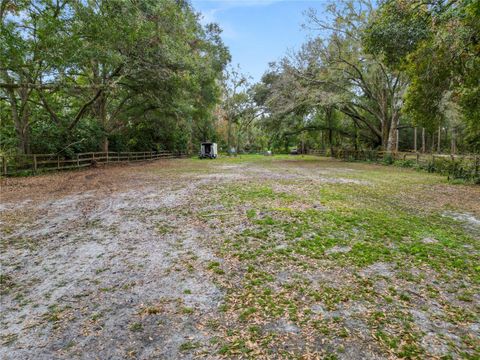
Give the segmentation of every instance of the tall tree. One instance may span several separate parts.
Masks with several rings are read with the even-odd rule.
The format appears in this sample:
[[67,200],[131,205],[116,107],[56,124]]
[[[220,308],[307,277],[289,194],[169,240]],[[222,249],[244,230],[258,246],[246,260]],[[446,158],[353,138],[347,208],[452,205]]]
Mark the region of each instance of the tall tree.
[[[108,149],[110,140],[115,140],[117,147],[140,146],[146,150],[166,139],[181,138],[176,132],[181,127],[188,136],[180,140],[186,144],[194,135],[194,122],[213,121],[212,112],[220,97],[219,81],[224,68],[230,59],[228,50],[221,41],[219,26],[212,24],[205,27],[200,25],[198,16],[186,1],[164,0],[147,0],[140,2],[117,0],[105,0],[92,2],[51,0],[29,0],[21,1],[1,0],[0,94],[3,108],[7,108],[10,114],[8,121],[2,121],[2,128],[14,124],[17,136],[18,152],[28,154],[32,140],[38,151],[57,151],[82,142],[89,150]],[[136,141],[144,137],[146,129],[151,129],[147,141]],[[157,129],[172,121],[167,129]],[[170,146],[174,146],[175,141],[168,140]],[[90,142],[91,137],[102,141]],[[51,143],[41,138],[52,139]]]
[[[402,95],[406,84],[401,72],[388,69],[381,60],[366,53],[362,48],[361,36],[373,8],[369,1],[342,1],[327,7],[330,21],[323,21],[313,9],[307,13],[308,27],[318,31],[319,35],[306,43],[298,53],[284,58],[280,64],[279,74],[269,100],[271,106],[283,112],[318,113],[318,108],[328,118],[333,110],[341,112],[351,120],[353,125],[351,131],[343,131],[344,135],[356,138],[358,134],[367,142],[375,146],[379,145],[390,152],[396,148],[396,137],[399,126]],[[324,122],[332,132],[331,121]]]
[[[248,89],[249,85],[247,76],[241,73],[239,66],[229,68],[224,72],[223,81],[222,109],[227,123],[227,151],[230,152],[235,141],[233,132],[235,124],[239,124],[240,120],[245,118],[249,109],[249,98]],[[237,146],[238,144],[238,136],[237,138]]]
[[480,0],[436,0],[432,1],[414,0],[389,0],[380,2],[379,8],[373,15],[364,35],[364,44],[369,52],[383,57],[390,68],[403,70],[409,78],[409,84],[405,97],[405,112],[418,124],[427,128],[432,132],[439,126],[444,126],[453,119],[445,117],[454,106],[459,105],[460,114],[467,126],[466,135],[471,143],[473,149],[480,149],[480,79]]

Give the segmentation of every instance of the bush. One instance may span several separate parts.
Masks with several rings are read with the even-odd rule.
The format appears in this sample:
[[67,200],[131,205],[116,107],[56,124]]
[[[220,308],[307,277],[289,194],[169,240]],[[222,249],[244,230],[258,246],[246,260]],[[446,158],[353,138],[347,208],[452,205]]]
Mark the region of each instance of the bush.
[[415,161],[411,160],[396,160],[394,163],[394,165],[406,168],[411,168],[415,167],[416,164]]
[[382,163],[386,165],[390,165],[394,164],[394,158],[392,154],[388,153],[386,154],[385,154],[383,158]]
[[419,167],[431,173],[439,173],[446,176],[450,179],[464,180],[469,182],[480,183],[480,175],[478,167],[478,159],[476,165],[474,159],[468,158],[455,158],[453,159],[449,157],[434,157],[424,165]]
[[464,182],[480,184],[480,158],[464,157],[454,157],[434,155],[426,162],[417,162],[411,159],[405,160],[395,160],[393,154],[389,153],[385,153],[382,159],[377,158],[378,153],[373,150],[363,151],[359,157],[357,153],[352,153],[347,150],[345,151],[340,150],[336,156],[347,161],[364,160],[368,162],[379,162],[385,165],[393,165],[408,168],[413,168],[423,170],[432,173],[439,173],[447,176],[451,180],[459,180],[455,182]]

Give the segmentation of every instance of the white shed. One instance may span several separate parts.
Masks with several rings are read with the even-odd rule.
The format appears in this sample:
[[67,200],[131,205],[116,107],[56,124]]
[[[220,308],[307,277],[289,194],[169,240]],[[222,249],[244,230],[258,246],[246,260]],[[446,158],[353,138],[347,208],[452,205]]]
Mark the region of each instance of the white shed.
[[217,152],[217,143],[207,142],[202,142],[201,145],[200,154],[200,158],[210,158],[212,159],[217,158],[218,153]]

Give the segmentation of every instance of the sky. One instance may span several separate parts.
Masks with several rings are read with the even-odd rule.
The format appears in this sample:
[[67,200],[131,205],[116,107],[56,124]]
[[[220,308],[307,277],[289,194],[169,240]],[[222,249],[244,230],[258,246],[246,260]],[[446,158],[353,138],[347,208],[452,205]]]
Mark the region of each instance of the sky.
[[204,24],[214,22],[218,23],[223,30],[222,36],[224,42],[230,49],[233,65],[239,64],[242,72],[251,75],[254,81],[258,81],[267,69],[269,62],[278,60],[290,50],[299,49],[302,43],[304,43],[311,32],[301,28],[305,21],[304,11],[310,8],[316,8],[319,13],[324,9],[326,0],[190,0],[196,11],[202,14],[202,20]]

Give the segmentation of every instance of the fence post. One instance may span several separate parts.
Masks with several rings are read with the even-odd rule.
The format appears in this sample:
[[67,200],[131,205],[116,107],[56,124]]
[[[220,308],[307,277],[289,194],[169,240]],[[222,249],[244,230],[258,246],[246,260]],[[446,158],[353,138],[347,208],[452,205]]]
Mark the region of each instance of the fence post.
[[61,169],[60,168],[60,158],[58,154],[57,156],[57,170]]
[[34,174],[35,173],[37,172],[37,157],[35,153],[33,156]]
[[6,175],[7,175],[7,160],[5,156],[2,157],[3,169],[3,174]]
[[480,159],[476,154],[474,157],[474,174],[475,178],[479,175]]
[[80,167],[79,156],[79,154],[77,154],[76,157],[77,163],[77,167]]
[[109,160],[109,153],[107,150],[106,155],[106,161],[108,164]]

